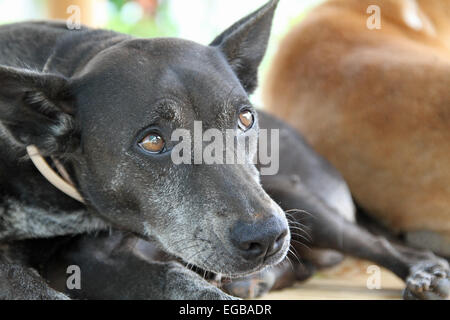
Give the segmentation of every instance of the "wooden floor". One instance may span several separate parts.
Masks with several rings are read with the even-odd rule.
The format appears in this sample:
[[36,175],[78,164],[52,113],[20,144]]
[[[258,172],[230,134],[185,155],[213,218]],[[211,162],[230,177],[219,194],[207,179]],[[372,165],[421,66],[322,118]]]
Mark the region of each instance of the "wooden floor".
[[381,268],[380,279],[381,289],[367,289],[367,281],[374,273],[368,273],[368,268],[374,263],[347,258],[343,263],[336,267],[319,273],[314,277],[306,282],[298,283],[293,287],[279,291],[272,292],[261,298],[271,300],[374,300],[384,300],[401,299],[404,283],[398,278],[390,272],[385,269]]

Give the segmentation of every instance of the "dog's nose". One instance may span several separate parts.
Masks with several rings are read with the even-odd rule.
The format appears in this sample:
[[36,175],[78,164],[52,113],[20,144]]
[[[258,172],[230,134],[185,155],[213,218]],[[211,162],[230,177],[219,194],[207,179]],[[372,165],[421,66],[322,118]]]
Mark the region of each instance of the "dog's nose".
[[233,227],[231,234],[231,241],[240,252],[242,257],[247,260],[252,261],[269,257],[279,252],[282,247],[288,232],[287,226],[277,217],[271,217],[271,218],[253,223],[239,222]]

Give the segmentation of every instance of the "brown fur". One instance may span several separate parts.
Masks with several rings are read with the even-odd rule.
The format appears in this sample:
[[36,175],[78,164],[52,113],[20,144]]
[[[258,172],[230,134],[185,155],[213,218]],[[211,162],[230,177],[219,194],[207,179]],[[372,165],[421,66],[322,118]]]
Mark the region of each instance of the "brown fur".
[[[357,202],[369,212],[397,231],[413,231],[428,230],[436,232],[450,241],[450,1],[434,0],[332,0],[318,7],[309,14],[304,21],[290,32],[282,43],[264,86],[264,99],[271,112],[278,115],[302,132],[310,143],[340,170],[348,182]],[[366,13],[368,6],[374,4],[381,7],[381,30],[370,30],[365,26],[370,14]],[[404,19],[404,12],[415,13],[423,23],[422,30],[414,30]],[[411,11],[415,2],[419,10]]]

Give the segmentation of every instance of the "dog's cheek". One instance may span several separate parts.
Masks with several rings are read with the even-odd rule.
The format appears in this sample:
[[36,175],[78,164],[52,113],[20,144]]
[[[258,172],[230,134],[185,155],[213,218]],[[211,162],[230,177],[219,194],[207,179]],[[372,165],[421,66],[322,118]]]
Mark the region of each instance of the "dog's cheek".
[[120,183],[105,183],[106,178],[101,178],[92,174],[86,174],[86,172],[92,172],[92,170],[86,170],[86,166],[82,171],[80,184],[83,195],[88,202],[88,206],[96,212],[101,217],[110,223],[132,232],[143,233],[143,223],[145,220],[145,216],[141,209],[140,205],[139,196],[135,193],[133,189],[126,187],[126,184]]

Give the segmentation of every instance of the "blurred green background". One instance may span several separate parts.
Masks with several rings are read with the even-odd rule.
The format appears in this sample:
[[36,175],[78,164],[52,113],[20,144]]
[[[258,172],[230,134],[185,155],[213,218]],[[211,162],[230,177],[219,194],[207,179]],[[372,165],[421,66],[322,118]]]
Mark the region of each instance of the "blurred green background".
[[[266,3],[268,0],[70,0],[0,0],[0,24],[26,20],[36,20],[53,18],[66,19],[71,15],[66,9],[71,5],[80,5],[82,23],[97,27],[109,29],[142,37],[180,37],[207,44],[217,35],[233,23]],[[265,73],[283,35],[295,24],[299,22],[310,9],[325,0],[281,0],[274,21],[272,36],[267,55],[260,69],[260,78],[264,78]],[[260,104],[260,93],[258,90],[251,98],[256,105]]]

